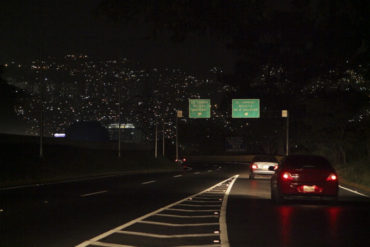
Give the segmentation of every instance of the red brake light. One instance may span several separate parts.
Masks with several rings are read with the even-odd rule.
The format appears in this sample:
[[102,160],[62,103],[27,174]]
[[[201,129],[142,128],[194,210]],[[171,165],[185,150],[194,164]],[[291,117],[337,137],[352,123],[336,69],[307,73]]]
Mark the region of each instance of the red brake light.
[[186,158],[181,159],[184,161],[182,162],[186,162]]
[[278,169],[278,165],[276,165],[275,167],[274,165],[274,170],[277,170]]
[[326,181],[336,181],[337,180],[337,176],[333,173],[331,173],[326,179]]
[[257,169],[259,167],[255,164],[251,164],[253,165],[251,166],[253,170]]
[[282,177],[282,180],[288,181],[293,180],[293,179],[292,175],[288,172],[284,172],[281,177]]

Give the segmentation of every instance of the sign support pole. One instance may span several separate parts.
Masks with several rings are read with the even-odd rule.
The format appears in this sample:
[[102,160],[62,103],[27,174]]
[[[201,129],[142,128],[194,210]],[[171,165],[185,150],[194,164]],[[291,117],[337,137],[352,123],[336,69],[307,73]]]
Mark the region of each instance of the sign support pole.
[[178,122],[178,118],[182,118],[183,117],[183,113],[182,110],[177,110],[176,115],[176,161],[178,160],[179,156],[179,152],[178,148],[179,149],[178,130],[179,125]]
[[286,121],[286,155],[289,155],[289,116],[287,116]]
[[289,154],[289,115],[288,110],[282,110],[282,117],[285,118],[286,118],[286,135],[285,142],[286,140],[285,147],[285,155],[288,156]]

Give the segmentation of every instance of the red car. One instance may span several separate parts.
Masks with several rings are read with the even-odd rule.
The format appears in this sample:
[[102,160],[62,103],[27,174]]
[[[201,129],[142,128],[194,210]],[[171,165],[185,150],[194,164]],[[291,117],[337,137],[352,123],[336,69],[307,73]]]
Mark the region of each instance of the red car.
[[289,197],[295,198],[314,197],[327,198],[332,200],[336,200],[338,195],[338,178],[336,172],[327,159],[320,156],[306,155],[291,155],[293,156],[288,156],[283,159],[271,179],[271,199],[276,202],[281,202]]

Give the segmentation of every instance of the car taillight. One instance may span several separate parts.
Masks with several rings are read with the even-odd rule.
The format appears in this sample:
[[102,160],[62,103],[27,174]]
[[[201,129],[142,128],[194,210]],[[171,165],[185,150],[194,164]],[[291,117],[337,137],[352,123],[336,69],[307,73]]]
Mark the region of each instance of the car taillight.
[[182,161],[185,162],[186,162],[186,158],[183,158]]
[[274,170],[277,170],[278,169],[278,165],[276,165],[275,167],[274,165]]
[[284,172],[281,176],[282,180],[287,181],[293,180],[293,179],[292,175],[288,172]]
[[251,164],[253,165],[251,166],[253,170],[257,169],[259,167],[255,164]]
[[337,178],[336,174],[332,173],[326,178],[326,181],[336,181],[337,179]]

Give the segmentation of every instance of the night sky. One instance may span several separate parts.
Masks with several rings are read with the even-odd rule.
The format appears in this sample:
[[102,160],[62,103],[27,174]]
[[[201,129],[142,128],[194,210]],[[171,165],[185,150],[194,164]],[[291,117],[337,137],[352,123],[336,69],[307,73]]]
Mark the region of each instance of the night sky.
[[[190,0],[169,2],[165,1],[73,0],[47,0],[37,1],[15,0],[2,0],[0,4],[0,65],[11,62],[28,64],[32,61],[48,57],[63,58],[68,54],[85,54],[93,61],[126,58],[135,65],[138,70],[153,69],[177,68],[186,73],[206,77],[214,67],[225,73],[210,78],[239,88],[232,97],[241,98],[245,97],[260,98],[267,105],[278,108],[290,106],[301,112],[297,102],[302,98],[300,94],[305,93],[306,98],[313,97],[330,98],[325,94],[335,88],[358,100],[357,92],[365,97],[369,75],[369,51],[370,43],[368,14],[370,9],[369,1],[279,0],[192,1]],[[174,39],[174,34],[180,34],[180,39]],[[9,96],[8,105],[14,105]],[[1,75],[6,76],[6,70]],[[336,95],[330,97],[335,100]],[[362,116],[360,111],[357,115]]]
[[126,24],[123,22],[113,23],[108,18],[95,15],[100,0],[51,0],[43,1],[5,0],[0,3],[0,25],[1,30],[0,49],[0,64],[14,60],[31,60],[38,57],[53,56],[62,56],[73,53],[83,53],[93,57],[106,58],[124,57],[147,66],[156,67],[165,66],[179,68],[191,72],[201,72],[206,71],[215,66],[222,67],[224,71],[232,71],[236,57],[231,50],[226,48],[225,44],[213,38],[202,36],[190,36],[183,42],[172,42],[166,33],[161,33],[155,40],[147,37],[150,32],[147,25],[143,23]]

